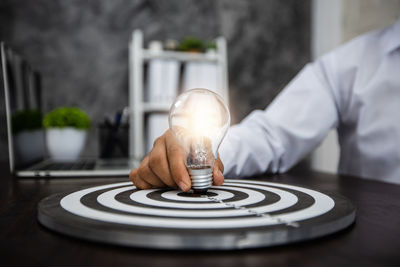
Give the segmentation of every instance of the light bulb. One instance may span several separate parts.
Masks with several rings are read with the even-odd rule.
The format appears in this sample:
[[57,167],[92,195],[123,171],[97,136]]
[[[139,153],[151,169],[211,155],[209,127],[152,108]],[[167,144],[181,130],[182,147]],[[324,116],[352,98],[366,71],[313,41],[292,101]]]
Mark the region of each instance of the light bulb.
[[230,125],[230,115],[227,106],[219,95],[207,89],[191,89],[178,96],[174,103],[172,104],[169,115],[169,127],[175,137],[185,152],[186,160],[186,166],[191,179],[191,187],[194,193],[205,193],[212,184],[212,171],[218,155],[217,151]]

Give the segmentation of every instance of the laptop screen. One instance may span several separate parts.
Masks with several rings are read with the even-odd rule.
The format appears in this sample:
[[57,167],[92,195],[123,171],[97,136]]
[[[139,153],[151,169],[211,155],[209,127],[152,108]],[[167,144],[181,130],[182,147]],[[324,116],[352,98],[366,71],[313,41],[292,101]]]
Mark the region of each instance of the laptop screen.
[[1,66],[2,84],[4,88],[7,122],[8,144],[10,165],[12,171],[20,169],[42,160],[45,155],[45,151],[44,132],[42,128],[42,119],[40,75],[31,68],[28,62],[3,43],[1,43]]

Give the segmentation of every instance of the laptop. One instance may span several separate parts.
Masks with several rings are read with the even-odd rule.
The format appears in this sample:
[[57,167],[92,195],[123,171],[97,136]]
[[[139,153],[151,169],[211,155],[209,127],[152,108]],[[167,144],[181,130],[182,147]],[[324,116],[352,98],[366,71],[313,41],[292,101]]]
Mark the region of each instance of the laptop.
[[15,175],[21,177],[80,177],[97,176],[129,176],[129,171],[138,166],[139,161],[126,158],[106,159],[97,159],[89,158],[81,159],[71,162],[54,161],[48,155],[45,143],[45,133],[44,129],[37,129],[34,134],[28,131],[28,137],[21,141],[21,136],[15,131],[17,127],[15,122],[13,123],[13,114],[18,111],[27,110],[33,110],[42,111],[41,94],[41,82],[39,73],[35,72],[27,62],[3,42],[0,42],[1,54],[0,52],[1,66],[0,79],[4,88],[4,94],[6,114],[8,152],[10,171]]

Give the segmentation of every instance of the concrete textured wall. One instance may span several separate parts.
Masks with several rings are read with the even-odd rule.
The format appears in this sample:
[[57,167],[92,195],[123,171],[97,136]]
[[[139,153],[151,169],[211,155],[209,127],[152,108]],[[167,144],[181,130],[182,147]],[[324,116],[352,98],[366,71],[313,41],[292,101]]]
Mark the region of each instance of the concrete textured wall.
[[[226,36],[228,43],[229,77],[230,83],[230,101],[234,122],[238,122],[252,110],[256,108],[264,108],[274,97],[310,59],[310,1],[298,1],[260,0],[256,1],[238,0],[172,0],[168,1],[160,0],[94,0],[90,1],[72,0],[67,1],[57,0],[1,0],[0,5],[0,39],[7,42],[43,74],[43,84],[44,110],[48,111],[59,106],[75,105],[86,110],[95,124],[103,119],[104,114],[111,114],[127,105],[128,87],[128,43],[132,30],[137,28],[143,30],[146,44],[149,40],[181,39],[188,35],[193,35],[206,39],[212,39],[220,35]],[[97,154],[96,131],[92,130],[88,144],[84,154],[88,156]],[[0,145],[1,151],[0,158],[5,159],[5,137],[1,135]]]

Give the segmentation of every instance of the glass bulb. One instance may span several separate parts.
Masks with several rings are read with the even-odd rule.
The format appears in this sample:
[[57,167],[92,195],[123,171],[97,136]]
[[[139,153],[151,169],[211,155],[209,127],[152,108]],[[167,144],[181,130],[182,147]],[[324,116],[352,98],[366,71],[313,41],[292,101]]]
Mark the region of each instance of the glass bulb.
[[219,95],[207,89],[191,89],[178,96],[171,107],[169,115],[169,127],[175,137],[185,152],[186,158],[186,166],[190,175],[192,188],[195,193],[205,193],[212,184],[212,172],[215,161],[218,156],[218,149],[230,125],[230,115],[227,106]]

